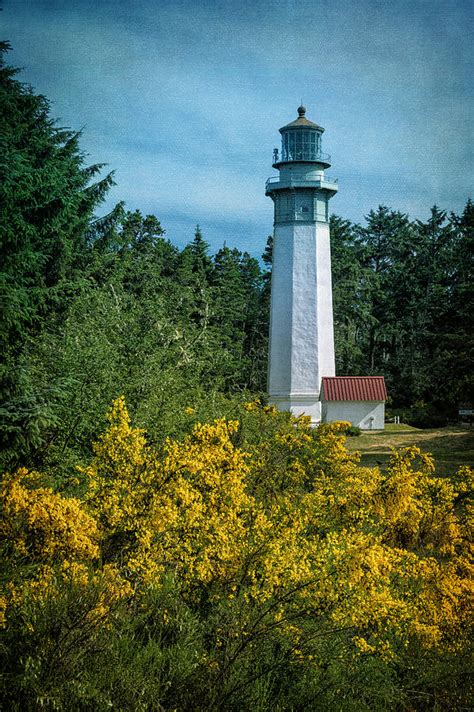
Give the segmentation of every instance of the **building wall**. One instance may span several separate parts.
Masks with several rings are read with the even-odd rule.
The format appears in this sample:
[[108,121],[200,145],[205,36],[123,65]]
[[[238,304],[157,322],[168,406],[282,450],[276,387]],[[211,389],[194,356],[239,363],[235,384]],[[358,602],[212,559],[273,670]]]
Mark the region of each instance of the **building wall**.
[[320,422],[319,390],[322,377],[335,375],[329,226],[325,221],[304,224],[287,223],[275,225],[273,254],[272,287],[270,329],[270,349],[268,387],[271,402],[276,404],[281,409],[291,409],[294,414],[306,413],[312,417],[313,422]]
[[270,349],[268,375],[268,388],[270,396],[281,396],[288,395],[291,391],[291,370],[289,366],[291,359],[292,296],[293,282],[293,233],[291,225],[281,225],[275,229],[273,252],[273,265],[271,285],[270,336]]
[[318,425],[321,421],[321,402],[316,395],[296,394],[292,394],[287,396],[280,396],[270,395],[269,402],[277,407],[279,411],[291,411],[293,416],[298,417],[301,415],[310,416],[312,425]]
[[350,421],[353,425],[363,429],[384,429],[385,405],[383,401],[368,402],[336,401],[322,401],[322,418],[323,422],[345,421]]
[[312,163],[288,163],[283,165],[279,168],[280,180],[283,181],[292,179],[295,180],[304,180],[308,181],[321,179],[324,178],[324,170],[316,164]]

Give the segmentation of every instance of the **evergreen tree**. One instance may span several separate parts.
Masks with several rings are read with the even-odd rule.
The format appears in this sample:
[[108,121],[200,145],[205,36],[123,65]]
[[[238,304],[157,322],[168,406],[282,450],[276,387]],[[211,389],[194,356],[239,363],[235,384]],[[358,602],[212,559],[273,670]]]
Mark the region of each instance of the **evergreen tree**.
[[50,115],[47,99],[16,79],[17,70],[7,66],[3,56],[9,48],[8,43],[0,43],[0,114],[1,136],[0,187],[0,225],[2,265],[0,279],[0,299],[2,306],[0,345],[2,351],[1,388],[3,404],[1,411],[3,445],[22,449],[39,440],[42,428],[52,416],[48,409],[45,394],[39,393],[30,378],[26,349],[28,342],[37,337],[43,325],[54,312],[63,309],[68,297],[80,283],[90,244],[118,215],[120,207],[106,220],[94,220],[94,213],[112,183],[112,174],[91,183],[101,170],[102,164],[85,166],[77,132],[57,127]]
[[[366,368],[369,373],[383,372],[390,359],[390,353],[394,351],[400,339],[399,321],[400,311],[406,302],[407,292],[405,279],[402,283],[394,269],[395,264],[405,264],[405,260],[409,257],[414,241],[414,236],[408,217],[397,211],[393,211],[385,206],[381,206],[375,211],[371,211],[367,217],[367,226],[359,231],[364,245],[364,266],[370,270],[367,295],[369,300],[371,316],[366,351]],[[389,377],[389,383],[395,380]]]
[[250,387],[251,384],[255,385],[255,354],[259,337],[257,321],[259,316],[261,289],[261,271],[257,261],[247,253],[242,253],[236,249],[230,249],[224,246],[215,256],[213,264],[212,284],[213,288],[213,317],[212,321],[222,345],[232,354],[234,361],[229,383],[235,387]]
[[266,274],[263,273],[257,260],[244,251],[241,260],[240,267],[247,292],[246,329],[246,336],[244,351],[248,358],[248,371],[245,381],[246,387],[252,390],[261,391],[266,391],[266,382],[268,351],[269,309],[269,294],[267,297],[267,285]]
[[101,226],[93,222],[93,212],[102,201],[112,182],[112,173],[95,183],[90,180],[102,170],[102,164],[84,167],[84,156],[78,147],[79,133],[57,127],[50,117],[48,101],[14,78],[17,71],[5,65],[3,55],[9,47],[5,42],[0,47],[0,119],[2,130],[2,160],[0,164],[0,232],[2,239],[2,303],[5,309],[2,321],[2,344],[20,341],[24,329],[33,326],[54,299],[60,298],[61,288],[75,278],[83,267],[92,229],[99,230]]
[[355,225],[336,217],[331,218],[334,309],[337,368],[339,373],[350,375],[379,373],[386,377],[392,402],[397,406],[411,406],[417,402],[417,423],[426,425],[446,422],[446,418],[455,417],[457,403],[472,400],[472,379],[469,364],[472,360],[472,231],[473,211],[472,202],[468,201],[462,216],[451,215],[448,221],[445,212],[434,206],[427,221],[410,221],[406,215],[383,206],[368,214],[366,227]]
[[370,275],[367,268],[363,264],[363,247],[356,227],[349,222],[333,215],[330,220],[332,267],[333,304],[336,360],[336,370],[339,375],[347,375],[361,373],[365,367],[364,358],[364,335],[371,317],[368,296],[368,285],[370,281]]
[[181,288],[180,295],[176,308],[176,312],[183,321],[190,319],[195,323],[206,329],[208,325],[210,313],[210,277],[212,269],[211,260],[209,253],[209,246],[203,238],[199,225],[196,227],[193,241],[186,246],[180,254],[177,262],[176,279]]
[[193,241],[188,244],[182,252],[178,264],[178,277],[181,284],[194,286],[207,284],[212,268],[211,259],[209,253],[209,245],[204,239],[199,225],[196,225]]
[[451,214],[447,230],[449,237],[444,241],[443,260],[444,272],[443,289],[438,291],[434,298],[436,307],[436,338],[432,340],[433,364],[433,380],[436,380],[436,401],[442,402],[452,416],[456,414],[459,403],[474,401],[474,384],[472,366],[474,358],[474,204],[469,199],[461,216]]

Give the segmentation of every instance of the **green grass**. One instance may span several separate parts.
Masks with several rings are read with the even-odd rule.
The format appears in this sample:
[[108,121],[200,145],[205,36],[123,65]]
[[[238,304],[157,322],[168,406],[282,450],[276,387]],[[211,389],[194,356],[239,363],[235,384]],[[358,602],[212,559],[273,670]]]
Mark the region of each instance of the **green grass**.
[[459,426],[434,429],[420,429],[404,424],[387,424],[384,431],[364,431],[362,435],[358,437],[347,438],[346,445],[350,451],[360,451],[362,456],[361,464],[371,467],[379,466],[385,467],[390,456],[391,448],[398,448],[416,445],[423,450],[432,454],[435,459],[437,475],[451,475],[462,465],[472,465],[474,461],[474,429]]
[[392,433],[401,432],[414,431],[418,431],[419,429],[409,425],[401,423],[399,424],[389,423],[385,423],[385,431],[376,431],[380,434],[386,433],[388,432]]

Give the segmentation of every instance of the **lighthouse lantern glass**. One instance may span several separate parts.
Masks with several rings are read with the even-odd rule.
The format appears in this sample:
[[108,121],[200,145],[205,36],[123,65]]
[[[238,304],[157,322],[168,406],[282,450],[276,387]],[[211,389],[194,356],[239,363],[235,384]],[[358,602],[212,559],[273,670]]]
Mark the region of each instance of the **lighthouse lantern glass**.
[[300,160],[307,161],[316,161],[321,151],[321,133],[314,130],[303,130],[302,129],[285,131],[282,135],[282,161],[296,161]]

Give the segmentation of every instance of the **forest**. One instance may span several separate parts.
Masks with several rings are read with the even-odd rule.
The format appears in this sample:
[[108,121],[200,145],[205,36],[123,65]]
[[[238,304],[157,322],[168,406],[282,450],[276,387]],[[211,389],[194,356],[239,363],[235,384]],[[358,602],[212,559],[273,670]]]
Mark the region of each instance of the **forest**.
[[[47,100],[17,78],[18,71],[2,60],[0,74],[1,377],[1,457],[0,523],[2,562],[0,617],[1,698],[6,709],[103,710],[390,710],[468,709],[469,701],[469,618],[472,589],[468,547],[472,521],[468,501],[473,475],[465,466],[451,479],[437,477],[433,458],[414,447],[395,453],[387,469],[367,468],[343,447],[347,422],[311,429],[305,419],[279,413],[265,402],[272,237],[261,259],[232,247],[232,235],[222,235],[223,246],[213,255],[198,224],[183,250],[172,244],[158,218],[118,204],[108,215],[96,217],[115,178],[100,165],[87,165],[79,132],[57,127]],[[338,375],[385,375],[389,396],[388,415],[400,414],[405,422],[425,427],[455,422],[460,403],[472,402],[474,205],[469,198],[460,216],[434,206],[426,223],[383,205],[373,209],[362,226],[333,215],[331,221],[336,358]]]

